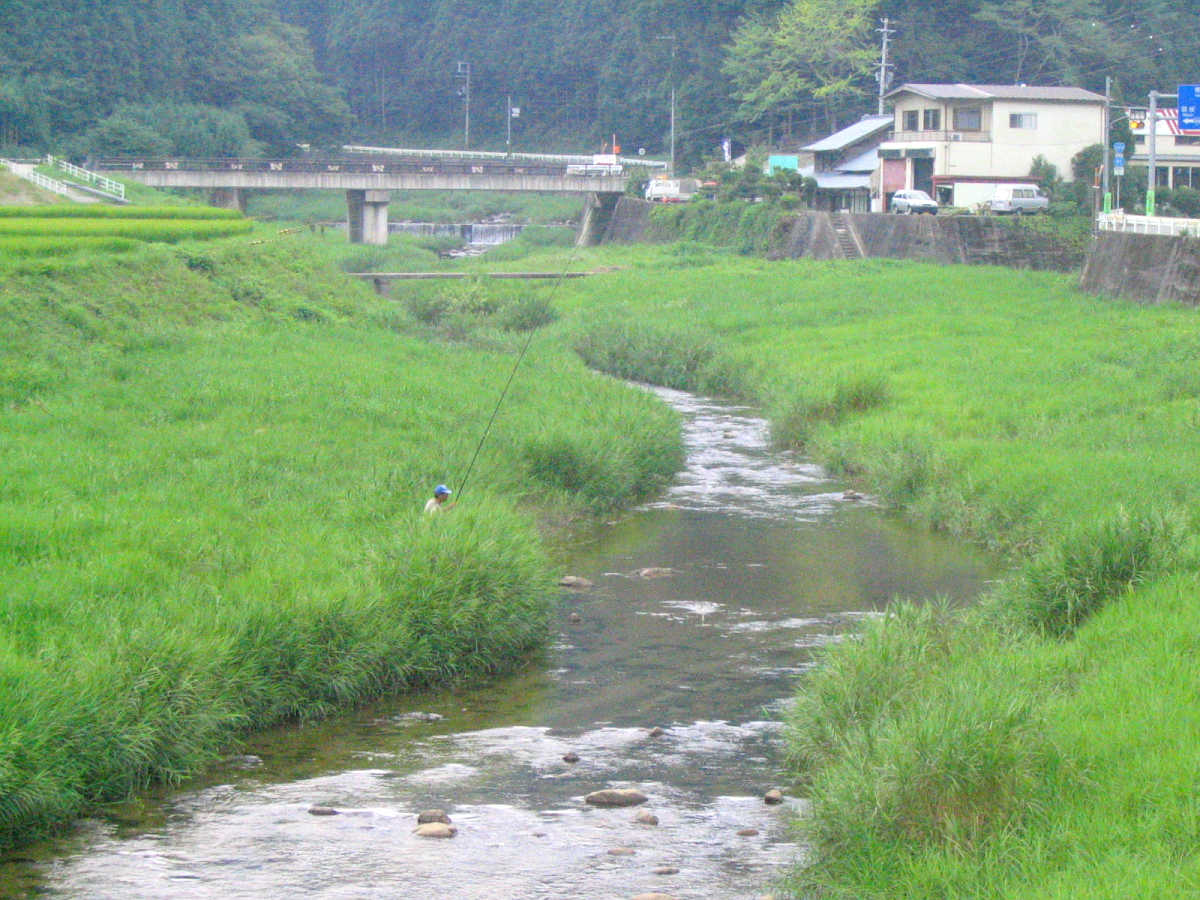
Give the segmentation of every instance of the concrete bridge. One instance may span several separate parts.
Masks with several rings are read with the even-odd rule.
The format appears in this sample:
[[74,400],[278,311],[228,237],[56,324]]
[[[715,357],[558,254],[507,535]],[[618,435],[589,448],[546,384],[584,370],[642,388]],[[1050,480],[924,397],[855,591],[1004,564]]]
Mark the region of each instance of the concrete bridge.
[[629,177],[620,164],[559,163],[546,158],[527,160],[462,155],[453,157],[384,156],[320,159],[99,159],[92,168],[155,187],[208,189],[212,204],[245,210],[245,190],[299,189],[342,190],[346,191],[348,235],[352,243],[386,244],[388,235],[388,200],[392,190],[463,190],[518,191],[580,194],[588,199],[579,241],[589,244],[625,190]]

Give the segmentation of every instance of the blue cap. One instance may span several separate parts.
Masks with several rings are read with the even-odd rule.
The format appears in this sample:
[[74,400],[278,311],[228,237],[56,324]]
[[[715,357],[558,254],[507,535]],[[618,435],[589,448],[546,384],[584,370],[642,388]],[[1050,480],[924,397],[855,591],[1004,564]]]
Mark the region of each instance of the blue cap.
[[434,490],[434,495],[450,495],[452,492],[447,486],[443,484],[439,484]]

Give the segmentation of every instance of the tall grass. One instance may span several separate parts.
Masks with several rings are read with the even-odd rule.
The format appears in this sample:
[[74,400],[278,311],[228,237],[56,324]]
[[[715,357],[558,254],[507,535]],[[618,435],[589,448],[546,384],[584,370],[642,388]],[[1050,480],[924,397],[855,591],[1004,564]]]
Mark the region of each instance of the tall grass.
[[42,219],[47,218],[126,219],[166,219],[189,220],[224,219],[243,219],[242,214],[238,210],[201,206],[168,206],[164,205],[146,206],[127,205],[121,206],[106,206],[97,204],[71,205],[0,206],[0,218]]
[[[764,401],[780,439],[805,450],[918,522],[976,540],[1008,556],[1013,571],[976,612],[902,606],[833,650],[805,681],[788,724],[793,775],[813,800],[801,826],[814,844],[813,857],[789,882],[797,897],[1175,897],[1200,891],[1193,790],[1200,733],[1194,648],[1200,640],[1195,517],[1186,512],[1200,503],[1200,457],[1194,452],[1200,411],[1199,345],[1195,309],[1137,306],[1080,295],[1062,275],[886,261],[775,263],[704,252],[692,243],[673,247],[599,251],[589,261],[622,269],[563,287],[563,329],[587,336],[609,320],[631,323],[635,335],[701,334],[715,352],[740,361],[748,392]],[[677,375],[649,351],[642,372],[670,383]],[[599,345],[643,347],[618,331]],[[585,357],[608,368],[602,349],[584,347]]]
[[[339,273],[333,261],[348,250],[313,234],[250,245],[243,240],[174,248],[149,245],[125,256],[45,275],[13,274],[0,289],[0,581],[0,847],[19,842],[84,810],[150,783],[182,778],[254,727],[309,717],[388,691],[497,673],[519,665],[545,641],[552,571],[530,512],[561,519],[628,502],[659,484],[679,457],[678,422],[649,395],[590,375],[575,358],[538,333],[457,508],[433,520],[419,514],[432,484],[458,486],[523,338],[495,329],[487,345],[438,346],[389,300]],[[566,484],[547,476],[536,449],[547,446],[546,422],[554,422],[556,448],[601,464]]]
[[139,218],[87,217],[52,216],[36,218],[16,217],[0,218],[0,236],[10,237],[27,236],[53,236],[66,239],[100,236],[175,243],[186,239],[209,239],[247,233],[253,229],[253,223],[243,219],[205,219]]

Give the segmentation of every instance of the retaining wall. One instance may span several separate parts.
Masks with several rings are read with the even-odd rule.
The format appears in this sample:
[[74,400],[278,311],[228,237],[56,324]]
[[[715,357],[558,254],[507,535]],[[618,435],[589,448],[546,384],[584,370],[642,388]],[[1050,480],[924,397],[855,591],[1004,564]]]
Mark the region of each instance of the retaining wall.
[[1100,232],[1083,270],[1080,288],[1092,293],[1150,303],[1179,302],[1191,305],[1200,305],[1200,239],[1181,236],[1176,237],[1108,232]]

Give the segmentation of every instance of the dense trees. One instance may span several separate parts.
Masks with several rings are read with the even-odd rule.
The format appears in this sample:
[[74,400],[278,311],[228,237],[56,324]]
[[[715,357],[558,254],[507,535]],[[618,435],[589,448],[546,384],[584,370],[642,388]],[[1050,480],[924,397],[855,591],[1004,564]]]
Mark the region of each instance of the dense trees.
[[1200,79],[1200,46],[1193,38],[1199,0],[835,0],[432,0],[108,0],[104,4],[65,0],[8,0],[0,6],[0,147],[91,151],[143,148],[175,153],[294,152],[297,144],[334,145],[345,140],[461,147],[464,136],[464,79],[456,76],[458,61],[471,64],[471,145],[502,148],[507,95],[523,111],[513,130],[516,148],[598,149],[614,132],[626,149],[664,153],[669,140],[669,91],[676,88],[679,155],[694,161],[716,152],[722,138],[809,137],[874,108],[879,17],[887,15],[894,29],[892,59],[896,81],[1071,83],[1101,89],[1106,74],[1115,77],[1119,97],[1135,102],[1149,91]]

